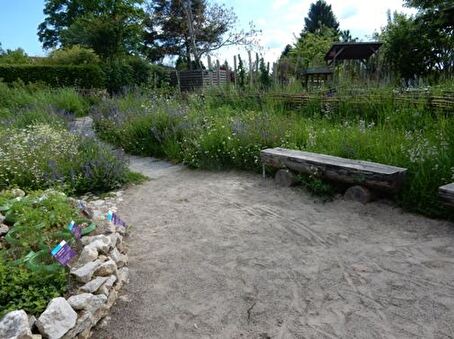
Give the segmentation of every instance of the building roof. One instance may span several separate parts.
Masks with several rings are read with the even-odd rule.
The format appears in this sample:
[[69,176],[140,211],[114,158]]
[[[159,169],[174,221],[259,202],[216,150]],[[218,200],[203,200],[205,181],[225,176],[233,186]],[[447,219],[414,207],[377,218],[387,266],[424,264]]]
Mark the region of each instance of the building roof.
[[328,52],[326,53],[325,58],[326,61],[333,60],[362,60],[367,59],[375,53],[381,47],[382,43],[378,42],[344,42],[342,43],[334,43]]
[[326,68],[308,68],[303,71],[303,75],[318,75],[329,74],[333,74],[333,72],[331,69],[324,67]]

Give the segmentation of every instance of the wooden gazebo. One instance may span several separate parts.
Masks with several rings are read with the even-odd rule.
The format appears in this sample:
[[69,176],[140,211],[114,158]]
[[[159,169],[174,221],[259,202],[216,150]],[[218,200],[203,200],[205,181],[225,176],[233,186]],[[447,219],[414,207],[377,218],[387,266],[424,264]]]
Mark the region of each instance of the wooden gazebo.
[[302,74],[304,83],[306,88],[308,88],[309,84],[314,85],[314,84],[319,85],[333,79],[333,72],[330,68],[326,67],[322,67],[320,68],[308,68],[304,70]]
[[373,55],[378,51],[382,44],[383,43],[377,42],[344,42],[340,43],[334,43],[330,49],[325,56],[325,60],[329,66],[333,64],[337,61],[346,60],[358,60],[364,63]]

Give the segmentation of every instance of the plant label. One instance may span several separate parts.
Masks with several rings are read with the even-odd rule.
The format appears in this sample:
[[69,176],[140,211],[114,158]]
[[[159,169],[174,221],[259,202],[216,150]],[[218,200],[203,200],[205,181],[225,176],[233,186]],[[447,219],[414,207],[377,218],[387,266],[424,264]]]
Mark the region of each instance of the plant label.
[[81,230],[80,226],[79,226],[73,221],[71,221],[68,226],[68,228],[72,234],[73,234],[76,239],[80,240],[81,236]]
[[67,266],[72,259],[77,255],[75,251],[63,240],[53,249],[52,248],[51,254],[61,265],[66,266]]
[[115,213],[111,211],[109,211],[106,217],[108,221],[112,223],[116,226],[127,227],[126,223]]

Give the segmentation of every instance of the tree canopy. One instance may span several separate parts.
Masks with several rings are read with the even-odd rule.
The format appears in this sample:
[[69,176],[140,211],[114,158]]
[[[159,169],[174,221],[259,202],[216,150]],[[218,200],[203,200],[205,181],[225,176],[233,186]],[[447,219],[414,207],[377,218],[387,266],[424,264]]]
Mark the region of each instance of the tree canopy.
[[53,48],[60,45],[65,46],[80,45],[94,50],[99,54],[105,57],[134,50],[140,42],[142,32],[141,28],[144,12],[141,6],[144,2],[143,0],[101,0],[97,1],[87,0],[46,0],[44,11],[45,21],[38,26],[38,36],[44,48]]
[[250,31],[236,30],[237,18],[233,10],[215,3],[209,3],[205,0],[151,0],[148,7],[145,34],[144,53],[150,60],[157,60],[165,56],[179,56],[186,60],[189,68],[194,64],[199,65],[202,56],[226,46],[251,44],[257,32],[253,27]]
[[325,0],[317,0],[316,2],[311,4],[307,17],[304,19],[305,23],[304,32],[315,33],[319,31],[324,27],[329,28],[333,30],[337,33],[339,30],[339,23],[337,19],[332,10],[332,6],[327,4]]

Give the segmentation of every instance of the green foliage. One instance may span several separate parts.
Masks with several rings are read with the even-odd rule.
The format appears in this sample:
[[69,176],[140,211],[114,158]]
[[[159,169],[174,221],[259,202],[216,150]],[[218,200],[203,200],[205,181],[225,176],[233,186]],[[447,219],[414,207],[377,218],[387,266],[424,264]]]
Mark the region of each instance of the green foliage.
[[[5,222],[11,226],[6,238],[0,256],[0,317],[10,311],[17,309],[23,309],[28,313],[37,315],[44,310],[50,299],[63,295],[67,288],[68,272],[62,267],[55,263],[50,254],[50,250],[63,239],[71,243],[73,238],[65,226],[72,220],[79,222],[86,221],[79,214],[77,208],[73,206],[65,195],[56,191],[50,190],[46,191],[35,191],[22,198],[13,198],[16,196],[13,191],[0,191],[0,210],[6,217]],[[40,260],[41,266],[30,267],[29,263],[30,257],[35,255],[38,251],[43,254]],[[52,270],[44,269],[50,267],[52,264]]]
[[[452,117],[437,113],[427,107],[394,100],[391,89],[375,90],[371,89],[370,96],[363,100],[357,100],[355,94],[343,95],[340,104],[329,104],[316,96],[297,111],[289,111],[280,103],[265,97],[260,103],[252,96],[236,95],[228,96],[216,91],[204,93],[203,97],[192,94],[186,103],[189,107],[180,106],[178,99],[170,100],[166,97],[154,97],[151,101],[145,97],[127,97],[112,99],[96,118],[96,127],[100,136],[132,153],[165,157],[173,161],[182,162],[192,167],[213,169],[234,168],[260,171],[259,150],[268,147],[284,147],[371,161],[404,167],[409,169],[408,180],[397,201],[404,207],[434,216],[448,216],[448,212],[438,201],[437,190],[439,186],[451,182],[454,178],[454,148],[448,146],[454,143],[454,122]],[[319,181],[307,184],[318,192],[327,190]]]
[[76,66],[72,65],[0,65],[0,77],[4,82],[11,83],[19,80],[25,83],[30,83],[39,82],[44,83],[50,86],[59,87],[70,86],[70,87],[93,88],[104,88],[104,75],[100,67],[93,65]]
[[269,66],[269,62],[266,66],[263,58],[263,56],[260,60],[259,66],[259,70],[260,74],[259,79],[261,86],[264,89],[266,89],[271,87],[272,80],[269,71],[270,73]]
[[315,195],[324,198],[329,199],[333,197],[335,193],[334,187],[328,183],[315,176],[299,175],[298,178],[299,182],[309,191]]
[[0,48],[0,64],[26,64],[31,63],[31,59],[28,56],[23,49],[19,48],[15,50],[8,50],[4,53]]
[[417,7],[419,10],[416,16],[408,17],[403,14],[394,13],[394,15],[389,14],[388,24],[382,31],[380,37],[384,42],[385,65],[389,65],[394,73],[406,80],[412,79],[416,77],[433,75],[438,76],[443,75],[449,78],[454,70],[454,29],[452,11],[447,1],[426,1],[412,0],[407,2],[408,5]]
[[202,68],[201,62],[202,56],[226,46],[239,45],[253,45],[257,31],[252,26],[249,31],[244,30],[236,31],[237,17],[232,9],[220,4],[203,0],[182,1],[178,0],[153,0],[149,2],[148,16],[145,22],[144,43],[143,53],[152,61],[162,60],[166,56],[178,56],[187,63],[187,69],[191,69],[195,62],[196,68]]
[[290,52],[290,59],[295,66],[294,67],[300,71],[305,68],[320,66],[325,64],[324,57],[326,53],[334,42],[337,40],[337,33],[333,30],[322,26],[322,29],[316,33],[305,33],[297,42]]
[[23,309],[29,314],[37,316],[44,311],[49,301],[53,298],[61,296],[66,292],[67,286],[67,274],[63,268],[57,272],[53,273],[39,272],[33,272],[22,266],[18,266],[6,261],[0,252],[0,317],[11,311],[19,309]]
[[127,182],[128,169],[126,161],[109,147],[95,140],[78,137],[61,128],[44,125],[36,125],[22,129],[8,128],[0,131],[0,189],[17,186],[27,189],[38,189],[50,187],[58,187],[69,193],[105,192],[119,187]]
[[20,128],[33,124],[42,123],[61,126],[65,123],[66,117],[74,116],[83,116],[88,113],[89,105],[88,100],[77,93],[77,91],[71,88],[50,89],[36,84],[28,85],[17,83],[13,85],[9,85],[0,82],[0,122],[4,125],[11,125]]
[[75,45],[67,48],[63,48],[52,51],[49,55],[48,60],[50,63],[62,65],[92,65],[99,64],[100,60],[97,54],[91,49],[82,47],[78,45]]
[[63,42],[63,46],[80,45],[93,49],[100,55],[111,57],[135,49],[141,33],[140,28],[144,13],[142,7],[144,0],[121,0],[117,1],[105,0],[98,1],[86,0],[75,0],[71,1],[61,0],[46,0],[44,9],[45,21],[38,26],[38,34],[44,48],[54,48]]
[[317,2],[311,4],[307,17],[305,19],[305,27],[302,36],[306,33],[316,33],[324,28],[328,28],[333,30],[334,32],[338,33],[339,23],[336,18],[332,10],[332,6],[327,4],[325,0],[317,0]]

